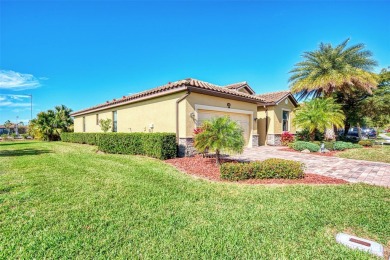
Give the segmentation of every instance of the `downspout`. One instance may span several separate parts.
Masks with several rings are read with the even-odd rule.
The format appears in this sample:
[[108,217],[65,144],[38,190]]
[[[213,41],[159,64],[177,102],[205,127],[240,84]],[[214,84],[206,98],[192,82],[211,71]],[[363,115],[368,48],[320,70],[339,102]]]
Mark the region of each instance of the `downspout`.
[[179,103],[189,96],[191,93],[191,92],[189,89],[188,92],[183,96],[176,101],[176,143],[179,144]]

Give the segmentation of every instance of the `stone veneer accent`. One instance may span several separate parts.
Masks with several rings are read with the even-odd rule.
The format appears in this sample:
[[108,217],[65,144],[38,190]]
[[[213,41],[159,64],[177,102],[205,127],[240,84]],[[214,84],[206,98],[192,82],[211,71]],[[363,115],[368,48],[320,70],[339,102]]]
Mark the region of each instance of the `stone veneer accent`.
[[179,138],[178,153],[178,157],[188,157],[192,156],[196,154],[196,151],[194,147],[194,139],[192,138]]
[[257,135],[252,135],[252,147],[258,147],[259,145],[259,136]]
[[267,137],[267,144],[269,145],[276,146],[280,146],[281,144],[281,134],[268,134]]

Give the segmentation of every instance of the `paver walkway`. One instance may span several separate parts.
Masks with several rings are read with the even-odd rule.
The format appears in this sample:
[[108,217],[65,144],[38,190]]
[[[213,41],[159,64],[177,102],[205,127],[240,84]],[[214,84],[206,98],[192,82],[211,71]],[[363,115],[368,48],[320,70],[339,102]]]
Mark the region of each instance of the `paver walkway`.
[[281,151],[282,147],[276,147],[269,146],[265,147],[258,147],[245,149],[244,154],[233,156],[233,158],[243,160],[248,160],[252,161],[257,160],[262,160],[270,158],[278,158],[296,160],[305,163],[306,167],[306,172],[318,174],[346,180],[350,182],[362,182],[381,186],[390,187],[390,164],[386,163],[374,162],[341,158],[337,157],[328,157],[310,154],[307,154],[296,152]]

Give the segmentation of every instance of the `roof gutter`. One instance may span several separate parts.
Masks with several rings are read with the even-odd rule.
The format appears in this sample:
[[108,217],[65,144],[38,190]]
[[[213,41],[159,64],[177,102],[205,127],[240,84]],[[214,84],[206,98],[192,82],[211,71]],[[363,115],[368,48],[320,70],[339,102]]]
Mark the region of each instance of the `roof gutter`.
[[191,90],[188,90],[188,92],[177,100],[176,103],[176,143],[179,144],[179,103],[185,99],[191,94]]
[[75,112],[71,114],[72,117],[88,114],[113,108],[120,106],[126,105],[142,101],[167,95],[172,94],[186,90],[186,87],[180,87],[178,88],[172,89],[167,91],[151,94],[143,97],[132,99],[125,101],[107,105],[103,104],[100,106],[93,108],[86,109],[78,111]]

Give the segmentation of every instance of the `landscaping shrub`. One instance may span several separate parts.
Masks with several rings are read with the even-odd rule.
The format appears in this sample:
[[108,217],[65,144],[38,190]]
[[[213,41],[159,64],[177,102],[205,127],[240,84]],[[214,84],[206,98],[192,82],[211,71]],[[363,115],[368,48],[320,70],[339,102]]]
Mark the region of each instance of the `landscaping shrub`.
[[297,141],[293,143],[291,143],[290,142],[289,147],[295,150],[300,151],[307,149],[311,152],[318,152],[320,150],[320,146],[316,144],[308,142],[302,141]]
[[348,149],[361,148],[362,148],[362,146],[358,144],[354,144],[349,142],[337,141],[336,141],[333,146],[334,150],[340,151]]
[[320,141],[312,141],[311,143],[315,144],[319,146],[323,143]]
[[167,159],[176,157],[177,150],[176,141],[176,135],[172,133],[61,133],[61,140],[65,142],[69,142],[86,144],[97,145],[99,150],[104,152],[118,154],[123,154],[144,155],[160,159]]
[[373,142],[370,140],[361,140],[357,143],[360,145],[367,147],[371,147],[373,146]]
[[290,143],[294,141],[294,135],[288,132],[283,132],[281,136],[281,142],[283,146],[287,146]]
[[255,178],[259,179],[270,178],[278,178],[291,179],[304,178],[304,164],[296,161],[275,158],[271,158],[261,162],[259,168],[256,168],[255,174]]
[[334,143],[336,142],[324,142],[325,146],[325,149],[330,150],[328,151],[333,151],[334,149]]
[[[295,139],[299,141],[305,141],[309,142],[310,140],[310,135],[309,130],[305,129],[296,132]],[[323,141],[324,139],[324,133],[321,132],[317,130],[315,130],[315,135],[314,140],[319,141]]]
[[359,140],[355,137],[351,137],[342,135],[338,135],[336,138],[337,141],[339,141],[353,143],[357,143],[358,141]]
[[253,178],[262,179],[276,178],[295,179],[304,177],[304,166],[302,163],[290,160],[273,158],[262,161],[259,161],[247,163],[225,163],[221,165],[220,170],[220,175],[222,179],[234,181],[249,179]]
[[69,132],[65,132],[60,134],[60,137],[63,142],[68,142],[84,144],[97,145],[97,136],[101,134],[99,133],[77,133]]
[[220,175],[222,179],[234,181],[243,180],[248,179],[256,177],[255,176],[253,169],[258,166],[259,162],[252,162],[250,163],[223,163],[220,167]]

